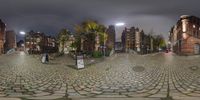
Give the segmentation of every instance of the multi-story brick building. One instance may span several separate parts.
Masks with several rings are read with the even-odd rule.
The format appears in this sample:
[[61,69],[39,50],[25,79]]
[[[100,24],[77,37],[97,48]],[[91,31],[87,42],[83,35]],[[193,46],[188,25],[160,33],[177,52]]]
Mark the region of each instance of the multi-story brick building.
[[171,29],[169,39],[171,46],[172,51],[178,54],[187,55],[200,54],[200,19],[194,16],[184,15],[182,16],[181,16],[176,25]]
[[135,37],[135,50],[138,52],[142,52],[142,51],[144,48],[144,34],[143,29],[141,32],[137,27]]
[[4,49],[5,47],[5,51],[7,51],[11,49],[15,49],[16,47],[16,33],[12,30],[8,31],[6,31],[5,45]]
[[126,28],[125,29],[122,33],[122,35],[121,40],[122,38],[123,51],[128,52],[130,50],[135,50],[135,42],[136,38],[135,40],[136,35],[136,31],[135,27],[131,27],[130,29]]
[[58,49],[57,47],[55,38],[50,36],[46,36],[44,33],[31,31],[29,32],[25,35],[25,50],[30,53],[32,54],[39,53],[46,53],[44,52],[52,53],[57,51]]
[[2,22],[1,18],[0,20],[0,54],[3,54],[4,53],[4,49],[5,37],[6,26],[4,22]]
[[142,51],[144,48],[145,47],[144,42],[145,35],[143,31],[144,30],[140,31],[139,28],[131,27],[130,29],[126,28],[125,29],[122,33],[122,38],[121,36],[122,41],[123,51],[128,52],[131,50],[134,50],[138,52],[142,52]]

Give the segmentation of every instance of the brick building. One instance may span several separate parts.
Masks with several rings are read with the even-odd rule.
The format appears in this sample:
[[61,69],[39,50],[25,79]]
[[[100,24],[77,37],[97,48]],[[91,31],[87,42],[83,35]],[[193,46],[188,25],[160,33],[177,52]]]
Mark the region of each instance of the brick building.
[[122,38],[123,51],[128,52],[130,50],[135,50],[135,43],[136,31],[135,27],[131,27],[130,29],[126,28],[125,29],[124,31],[123,29],[121,40]]
[[6,26],[4,22],[2,22],[1,18],[0,20],[0,54],[3,54],[4,53],[4,49],[5,37]]
[[143,30],[140,31],[137,27],[135,35],[135,50],[138,52],[142,52],[142,51],[144,48],[144,34]]
[[28,32],[25,36],[25,50],[30,53],[33,54],[39,53],[43,53],[47,52],[50,53],[57,52],[58,48],[56,44],[56,39],[54,37],[48,36],[43,33],[39,32],[29,31],[31,32]]
[[121,39],[123,48],[124,53],[125,52],[130,52],[128,51],[133,50],[137,52],[142,52],[142,49],[143,51],[145,45],[144,42],[145,35],[142,29],[140,32],[139,28],[131,27],[130,29],[126,28],[125,29],[122,33]]
[[5,45],[4,49],[5,47],[5,51],[7,51],[11,49],[15,49],[16,47],[16,33],[12,30],[8,31],[6,31]]
[[175,26],[171,28],[170,33],[169,39],[171,47],[171,48],[175,53],[183,55],[189,55],[200,54],[200,19],[198,17],[186,15],[182,15]]

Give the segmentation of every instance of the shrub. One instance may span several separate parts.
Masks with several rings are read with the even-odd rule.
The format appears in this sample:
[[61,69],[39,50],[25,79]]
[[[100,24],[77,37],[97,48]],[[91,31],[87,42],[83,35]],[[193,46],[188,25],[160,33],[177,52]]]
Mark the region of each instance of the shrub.
[[92,55],[94,58],[98,58],[102,57],[102,53],[99,51],[94,51],[92,54]]

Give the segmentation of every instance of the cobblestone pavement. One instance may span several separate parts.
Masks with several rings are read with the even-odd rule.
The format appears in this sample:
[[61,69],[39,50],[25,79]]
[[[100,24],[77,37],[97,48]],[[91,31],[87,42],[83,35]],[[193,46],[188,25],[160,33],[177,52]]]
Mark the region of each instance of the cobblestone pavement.
[[52,99],[65,98],[68,94],[70,98],[78,99],[83,98],[162,98],[167,96],[167,93],[174,98],[180,99],[183,98],[200,98],[200,56],[175,56],[169,53],[162,53],[146,55],[122,54],[116,54],[111,57],[107,58],[102,62],[92,65],[84,69],[78,70],[72,68],[67,66],[74,64],[75,61],[66,56],[58,58],[52,61],[48,64],[42,64],[39,59],[30,55],[25,55],[22,53],[16,53],[16,54],[0,56],[0,97],[19,97],[29,99],[45,99],[49,100]]

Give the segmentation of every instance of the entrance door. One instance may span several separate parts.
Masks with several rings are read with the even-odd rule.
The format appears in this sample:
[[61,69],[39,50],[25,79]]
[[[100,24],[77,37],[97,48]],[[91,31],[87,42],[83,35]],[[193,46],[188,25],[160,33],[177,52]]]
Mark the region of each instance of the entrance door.
[[199,44],[195,44],[194,47],[194,54],[200,54],[200,45]]

